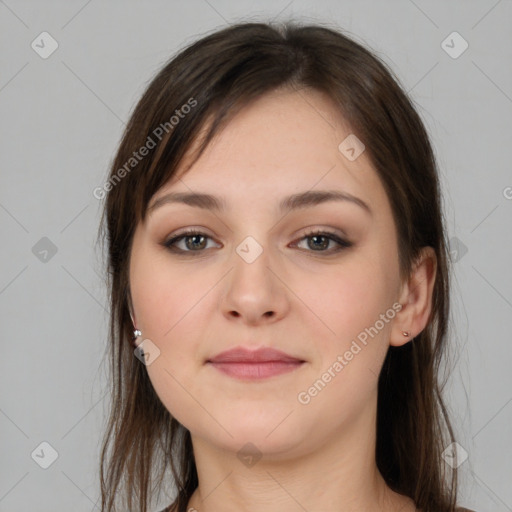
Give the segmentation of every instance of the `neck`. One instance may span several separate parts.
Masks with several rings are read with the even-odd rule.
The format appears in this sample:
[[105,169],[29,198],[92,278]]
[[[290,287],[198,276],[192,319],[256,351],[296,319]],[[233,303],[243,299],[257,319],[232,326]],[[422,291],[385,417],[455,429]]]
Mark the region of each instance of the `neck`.
[[359,418],[349,426],[343,424],[343,432],[333,431],[329,438],[301,453],[262,454],[262,458],[252,465],[243,465],[235,453],[213,445],[204,439],[192,436],[199,485],[190,500],[187,509],[199,512],[231,512],[243,510],[247,512],[281,512],[285,510],[339,512],[414,511],[413,501],[408,498],[394,493],[386,484],[375,463],[375,407],[371,414]]

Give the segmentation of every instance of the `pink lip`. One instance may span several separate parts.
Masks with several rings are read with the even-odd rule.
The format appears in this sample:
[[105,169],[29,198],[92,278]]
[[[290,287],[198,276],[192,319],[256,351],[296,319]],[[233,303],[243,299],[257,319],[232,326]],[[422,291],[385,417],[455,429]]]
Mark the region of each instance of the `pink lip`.
[[240,347],[221,353],[206,362],[220,371],[230,376],[245,380],[252,380],[265,378],[293,371],[302,365],[304,361],[296,358],[277,350],[267,347],[252,351]]

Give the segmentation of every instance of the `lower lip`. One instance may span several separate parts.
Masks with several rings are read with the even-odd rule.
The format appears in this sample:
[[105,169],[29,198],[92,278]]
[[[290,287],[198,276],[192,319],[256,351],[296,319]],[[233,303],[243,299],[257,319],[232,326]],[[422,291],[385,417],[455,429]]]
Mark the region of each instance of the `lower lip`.
[[219,363],[209,362],[207,363],[229,376],[244,380],[258,380],[290,372],[302,366],[303,362],[295,362],[273,361],[272,362],[250,363]]

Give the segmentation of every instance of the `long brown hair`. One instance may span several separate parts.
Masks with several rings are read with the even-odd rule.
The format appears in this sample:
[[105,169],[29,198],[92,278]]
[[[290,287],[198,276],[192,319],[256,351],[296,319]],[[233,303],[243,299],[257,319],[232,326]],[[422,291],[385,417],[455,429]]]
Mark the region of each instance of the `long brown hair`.
[[354,134],[365,144],[367,153],[387,192],[397,229],[401,277],[408,277],[422,247],[431,246],[438,257],[431,316],[425,329],[404,347],[389,347],[378,384],[376,463],[387,484],[398,493],[411,497],[423,512],[454,512],[457,486],[456,471],[446,467],[441,453],[455,439],[441,394],[440,369],[445,355],[449,305],[449,278],[446,236],[443,223],[437,165],[427,132],[414,106],[390,69],[373,53],[340,30],[318,25],[303,26],[291,22],[280,25],[261,23],[242,23],[211,33],[181,51],[161,69],[147,87],[130,118],[106,182],[96,195],[106,196],[99,236],[107,237],[110,308],[109,354],[112,404],[101,453],[102,512],[116,511],[116,495],[121,497],[129,510],[147,511],[155,492],[154,481],[159,489],[169,468],[177,495],[174,505],[178,512],[183,512],[198,482],[189,431],[176,421],[161,403],[152,386],[145,367],[134,355],[132,343],[133,327],[129,314],[130,296],[128,273],[132,239],[137,223],[144,221],[149,200],[174,174],[194,141],[202,141],[191,164],[197,159],[214,135],[241,109],[251,101],[277,88],[311,88],[325,93],[335,102]]

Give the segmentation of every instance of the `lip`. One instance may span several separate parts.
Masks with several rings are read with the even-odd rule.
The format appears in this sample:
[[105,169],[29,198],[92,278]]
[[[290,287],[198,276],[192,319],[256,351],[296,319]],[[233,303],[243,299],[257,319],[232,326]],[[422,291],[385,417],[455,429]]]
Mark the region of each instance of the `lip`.
[[249,350],[242,347],[235,348],[218,354],[206,362],[226,375],[243,380],[257,380],[290,372],[302,366],[305,361],[289,355],[283,352],[269,347],[265,347],[255,350]]
[[268,347],[263,347],[256,350],[250,350],[243,347],[238,347],[222,352],[207,361],[207,362],[218,363],[257,363],[280,362],[295,362],[293,363],[303,362],[303,360],[296,358],[276,349]]

